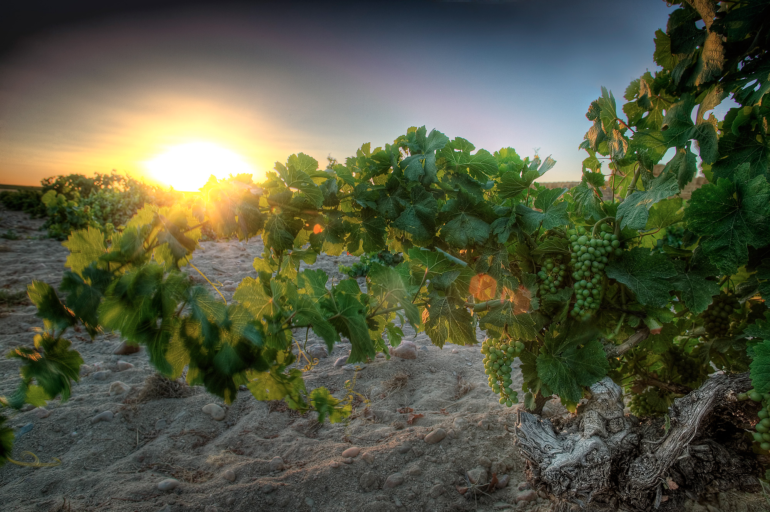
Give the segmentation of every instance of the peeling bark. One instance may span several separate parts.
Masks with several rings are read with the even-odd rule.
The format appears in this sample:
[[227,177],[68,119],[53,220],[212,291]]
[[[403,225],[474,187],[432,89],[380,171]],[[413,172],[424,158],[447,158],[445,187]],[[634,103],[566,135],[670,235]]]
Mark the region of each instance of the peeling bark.
[[[517,428],[517,444],[528,465],[529,475],[535,486],[551,495],[557,509],[616,510],[620,507],[630,510],[675,510],[684,500],[714,488],[719,491],[735,488],[757,491],[759,467],[751,451],[751,444],[735,421],[726,421],[715,412],[726,407],[739,408],[736,395],[750,388],[750,377],[747,373],[736,375],[714,375],[700,388],[675,401],[669,410],[669,426],[667,431],[664,420],[641,422],[635,416],[625,415],[621,388],[608,377],[590,387],[592,396],[576,417],[557,431],[549,420],[520,410]],[[720,422],[719,428],[711,428],[713,422]]]

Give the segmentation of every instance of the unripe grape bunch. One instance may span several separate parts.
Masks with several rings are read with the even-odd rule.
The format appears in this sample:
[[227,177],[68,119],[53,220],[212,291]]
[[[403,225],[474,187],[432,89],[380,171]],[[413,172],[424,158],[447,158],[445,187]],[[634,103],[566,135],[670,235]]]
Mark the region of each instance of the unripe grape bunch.
[[567,275],[567,267],[559,257],[546,259],[543,266],[537,275],[540,282],[540,286],[538,291],[539,295],[551,294],[555,293],[566,285]]
[[712,302],[703,314],[704,326],[709,337],[714,338],[723,337],[728,335],[730,331],[730,316],[740,309],[740,304],[737,298],[733,295],[722,292],[714,298]]
[[601,225],[601,232],[595,237],[582,226],[568,231],[569,238],[571,243],[571,259],[570,264],[574,281],[575,301],[573,308],[570,312],[571,316],[584,320],[590,318],[593,313],[598,310],[601,303],[604,277],[604,269],[609,262],[611,256],[622,254],[621,245],[617,235],[609,233],[610,228],[605,225]]
[[512,381],[511,375],[512,371],[511,363],[524,349],[524,343],[520,341],[515,341],[505,342],[498,340],[493,340],[487,339],[482,344],[481,352],[485,355],[484,361],[485,373],[488,377],[488,383],[495,393],[500,396],[499,403],[507,405],[509,407],[518,402],[518,392],[511,389]]
[[762,404],[762,409],[757,413],[759,420],[755,426],[755,430],[752,434],[754,441],[758,444],[760,449],[764,451],[770,450],[770,393],[761,394],[753,389],[745,393],[738,394],[738,400],[744,400],[749,399]]

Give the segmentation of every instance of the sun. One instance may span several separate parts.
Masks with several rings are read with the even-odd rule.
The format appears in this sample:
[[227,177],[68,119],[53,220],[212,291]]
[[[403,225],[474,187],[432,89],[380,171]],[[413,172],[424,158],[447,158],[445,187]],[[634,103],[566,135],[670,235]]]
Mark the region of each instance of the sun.
[[203,187],[211,175],[221,178],[244,173],[249,174],[254,174],[254,170],[239,154],[213,143],[200,141],[187,143],[172,147],[164,153],[144,163],[151,178],[164,184],[172,186],[175,190],[184,191],[196,191]]

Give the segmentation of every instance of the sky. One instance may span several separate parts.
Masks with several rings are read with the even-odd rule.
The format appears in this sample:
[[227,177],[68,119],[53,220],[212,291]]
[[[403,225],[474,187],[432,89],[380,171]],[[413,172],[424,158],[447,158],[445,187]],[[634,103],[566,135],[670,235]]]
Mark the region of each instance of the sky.
[[217,147],[222,153],[196,153],[190,149],[184,164],[197,169],[179,172],[193,185],[195,171],[225,176],[230,169],[253,169],[255,181],[293,153],[305,152],[325,167],[328,154],[342,162],[364,143],[383,147],[414,125],[438,130],[452,138],[460,136],[491,152],[513,146],[521,156],[551,156],[558,162],[543,181],[578,181],[585,153],[577,149],[591,123],[584,117],[590,102],[600,96],[600,86],[609,87],[622,106],[625,87],[647,70],[655,71],[653,33],[664,26],[673,8],[658,0],[516,1],[438,1],[280,2],[196,4],[178,1],[115,0],[111,2],[30,0],[19,5],[0,24],[0,184],[34,185],[50,175],[117,171],[152,180],[152,166],[190,148]]

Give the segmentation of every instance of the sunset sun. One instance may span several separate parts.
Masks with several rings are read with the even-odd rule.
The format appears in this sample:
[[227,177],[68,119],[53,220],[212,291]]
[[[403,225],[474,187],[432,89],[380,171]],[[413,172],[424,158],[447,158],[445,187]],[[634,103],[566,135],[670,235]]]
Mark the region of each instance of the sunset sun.
[[241,156],[230,150],[209,142],[192,142],[173,147],[151,160],[145,163],[151,178],[181,191],[196,191],[203,186],[211,175],[221,178],[242,173],[253,174],[254,170]]

